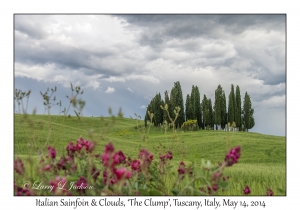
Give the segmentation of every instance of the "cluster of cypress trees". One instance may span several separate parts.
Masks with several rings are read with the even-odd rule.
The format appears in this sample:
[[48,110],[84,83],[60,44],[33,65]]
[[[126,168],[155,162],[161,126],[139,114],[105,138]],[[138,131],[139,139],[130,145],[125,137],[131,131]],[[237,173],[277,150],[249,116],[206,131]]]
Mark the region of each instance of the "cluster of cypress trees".
[[253,116],[254,112],[249,94],[246,91],[242,108],[242,104],[239,85],[234,91],[234,84],[231,85],[231,91],[228,98],[228,110],[227,107],[225,92],[220,84],[215,91],[215,101],[213,106],[211,99],[207,99],[205,93],[201,102],[200,97],[200,92],[198,87],[193,85],[190,94],[187,94],[185,104],[185,110],[184,108],[184,104],[181,86],[179,81],[176,81],[169,95],[168,91],[165,91],[163,100],[160,93],[156,94],[147,107],[145,118],[145,127],[150,119],[148,113],[149,112],[154,114],[152,121],[155,126],[159,126],[165,121],[170,122],[168,115],[162,108],[166,104],[168,104],[168,110],[171,118],[174,119],[175,115],[174,110],[176,106],[180,107],[179,115],[176,121],[176,126],[179,127],[187,120],[197,120],[198,128],[207,129],[224,129],[229,122],[231,125],[235,124],[235,127],[242,131],[247,131],[255,126],[255,121]]

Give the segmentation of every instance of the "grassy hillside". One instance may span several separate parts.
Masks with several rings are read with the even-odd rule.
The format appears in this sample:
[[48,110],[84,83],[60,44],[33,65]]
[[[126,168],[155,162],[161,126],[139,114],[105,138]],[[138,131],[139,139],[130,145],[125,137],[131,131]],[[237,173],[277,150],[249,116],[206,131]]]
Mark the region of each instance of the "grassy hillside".
[[[232,147],[239,145],[242,147],[241,157],[238,164],[226,170],[232,181],[230,189],[223,194],[228,195],[237,195],[242,194],[243,187],[247,184],[253,186],[252,195],[262,195],[266,187],[273,187],[275,195],[285,195],[286,181],[286,141],[285,137],[272,136],[255,133],[212,131],[202,131],[186,132],[176,131],[175,136],[170,129],[151,127],[148,136],[146,131],[143,127],[143,121],[134,120],[134,119],[83,117],[78,121],[76,117],[66,118],[59,116],[29,115],[25,119],[23,115],[15,114],[14,149],[15,156],[21,156],[30,154],[37,155],[41,152],[46,152],[46,149],[41,150],[37,149],[50,145],[56,148],[59,156],[66,153],[65,147],[71,141],[75,142],[81,136],[85,139],[93,140],[97,144],[96,153],[102,153],[105,144],[110,141],[114,144],[117,150],[121,150],[128,156],[136,159],[139,149],[144,148],[148,148],[158,160],[158,154],[165,153],[170,149],[173,153],[174,160],[178,162],[182,160],[189,162],[195,160],[200,162],[203,159],[210,160],[214,163],[222,162],[227,152]],[[34,145],[31,150],[27,145]]]

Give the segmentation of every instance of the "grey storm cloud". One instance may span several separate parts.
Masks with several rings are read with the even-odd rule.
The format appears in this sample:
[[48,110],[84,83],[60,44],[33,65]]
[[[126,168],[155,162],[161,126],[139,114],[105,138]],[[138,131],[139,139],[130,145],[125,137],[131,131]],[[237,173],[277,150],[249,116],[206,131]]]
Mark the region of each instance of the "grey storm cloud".
[[[191,15],[187,14],[183,15],[158,15],[119,15],[117,16],[124,19],[131,24],[140,27],[152,29],[146,32],[151,34],[153,36],[161,36],[160,40],[166,37],[172,37],[184,39],[201,36],[204,35],[213,38],[219,38],[221,31],[225,31],[230,34],[239,34],[250,28],[263,29],[268,31],[271,30],[285,30],[285,15],[245,15],[213,15],[207,14]],[[150,35],[142,34],[146,37],[150,37]]]
[[[232,64],[237,56],[247,60],[248,64],[242,71],[249,71],[254,78],[264,80],[264,83],[274,85],[285,82],[285,40],[279,40],[278,36],[267,35],[278,32],[284,37],[286,15],[257,15],[124,15],[116,16],[131,24],[127,26],[128,30],[137,27],[142,31],[139,35],[138,40],[140,44],[152,47],[158,54],[163,52],[167,47],[177,53],[183,51],[191,53],[185,60],[191,59],[195,55],[206,65],[222,65],[236,69]],[[256,39],[246,34],[253,31],[259,31],[262,35],[267,37],[271,40],[266,40],[262,37]],[[279,73],[270,70],[269,63],[276,63],[275,68],[280,68]],[[255,63],[257,58],[266,60],[265,62]],[[172,61],[181,63],[184,59],[182,56],[181,59]],[[198,62],[194,63],[195,68]]]

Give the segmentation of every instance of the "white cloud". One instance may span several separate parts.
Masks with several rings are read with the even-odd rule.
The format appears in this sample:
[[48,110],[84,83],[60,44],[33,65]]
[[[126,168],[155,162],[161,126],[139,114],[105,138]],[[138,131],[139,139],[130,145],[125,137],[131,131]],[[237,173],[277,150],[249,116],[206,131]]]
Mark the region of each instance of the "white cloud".
[[271,109],[282,109],[282,107],[285,107],[286,98],[284,94],[283,96],[274,96],[265,100],[261,101],[258,105],[260,106],[258,107],[263,107],[263,108],[265,107]]
[[70,87],[70,82],[72,82],[74,86],[80,86],[83,88],[91,88],[95,90],[100,88],[100,82],[97,80],[103,76],[101,74],[87,75],[82,71],[71,69],[70,68],[64,69],[59,68],[55,63],[48,64],[42,65],[41,64],[31,65],[15,62],[15,76],[32,78],[41,81],[48,82],[59,83],[66,87]]
[[146,109],[146,107],[147,106],[143,105],[139,107],[142,109]]
[[102,79],[110,82],[125,82],[125,78],[121,77],[117,77],[111,76],[108,78]]
[[132,89],[128,87],[127,90],[131,92],[132,94],[133,90]]
[[114,91],[115,93],[115,89],[112,87],[108,87],[106,91],[105,92],[109,94],[113,93]]
[[[161,81],[157,78],[151,75],[145,75],[135,74],[131,74],[129,75],[123,76],[121,77],[111,76],[108,78],[103,79],[103,80],[111,82],[124,82],[130,80],[141,80],[155,84],[161,83],[159,82]],[[151,72],[148,72],[148,74],[151,74]]]

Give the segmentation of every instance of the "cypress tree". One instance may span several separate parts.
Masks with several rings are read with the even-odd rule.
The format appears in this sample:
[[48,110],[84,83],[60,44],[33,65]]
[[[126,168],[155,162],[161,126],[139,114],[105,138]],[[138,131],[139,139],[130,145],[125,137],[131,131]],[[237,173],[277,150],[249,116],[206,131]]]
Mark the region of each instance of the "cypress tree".
[[244,122],[244,130],[247,131],[252,128],[254,127],[255,123],[254,116],[253,118],[254,110],[252,107],[251,99],[247,92],[248,91],[246,91],[244,99],[244,104],[243,108],[244,118],[243,116]]
[[184,105],[183,99],[181,86],[179,81],[178,81],[174,83],[174,86],[171,91],[171,98],[172,110],[170,114],[173,113],[172,119],[174,116],[174,110],[176,106],[180,107],[180,110],[176,123],[179,127],[185,122]]
[[228,120],[227,117],[228,113],[227,115],[226,101],[226,98],[225,93],[226,92],[222,91],[221,104],[221,128],[224,129],[226,124],[227,124]]
[[201,128],[202,126],[202,116],[201,111],[200,98],[200,94],[199,90],[197,86],[195,86],[194,91],[194,111],[198,125],[198,128]]
[[186,112],[186,121],[189,120],[193,119],[192,118],[192,112],[191,99],[189,94],[187,94],[185,107],[186,109],[185,114]]
[[[224,101],[223,98],[223,91],[221,85],[218,85],[217,89],[215,91],[215,101],[214,105],[215,121],[217,131],[218,129],[218,125],[222,125],[223,121],[224,114],[223,106]],[[225,105],[226,107],[226,104]]]
[[232,83],[231,87],[231,91],[229,95],[228,108],[228,122],[233,123],[231,122],[235,122],[236,117],[235,116],[236,110],[235,110],[236,105],[235,98],[234,90],[234,86]]
[[[168,91],[165,91],[165,99],[164,104],[168,104],[168,111],[170,114],[171,117],[172,108],[171,110],[172,107],[171,102],[169,98]],[[166,111],[163,111],[163,120],[166,120],[169,124],[170,122],[170,120]]]
[[169,108],[170,106],[169,112],[170,116],[173,120],[175,119],[175,115],[174,110],[176,104],[175,100],[176,100],[175,94],[176,96],[176,89],[173,87],[170,93],[170,104]]
[[154,112],[154,120],[155,126],[157,126],[163,123],[163,110],[159,107],[164,106],[164,102],[162,101],[160,93],[159,93],[157,94],[156,94],[154,102],[154,107],[155,105]]
[[236,106],[235,111],[236,109],[235,118],[236,126],[240,131],[242,128],[242,120],[241,116],[242,114],[241,99],[240,91],[239,86],[236,86]]
[[192,120],[196,120],[197,119],[195,109],[195,87],[193,84],[192,87],[190,98],[191,112],[191,118]]
[[209,125],[210,129],[213,129],[214,122],[213,121],[213,114],[212,103],[211,99],[208,99],[207,104],[208,109],[207,107],[208,111],[209,109],[208,114],[209,116],[208,117],[207,124]]
[[154,114],[152,121],[155,126],[157,126],[163,123],[163,111],[160,107],[161,105],[163,106],[164,104],[162,99],[160,93],[158,95],[157,93],[153,99],[152,99],[147,107],[145,117],[145,126],[147,126],[147,121],[150,121],[150,119],[148,115],[148,110],[149,112]]
[[203,122],[205,122],[204,129],[212,129],[214,124],[213,123],[213,118],[212,114],[213,116],[212,104],[211,99],[207,99],[205,95],[205,99],[203,101],[202,105],[204,115],[203,116]]
[[202,113],[203,121],[202,125],[203,125],[202,127],[204,130],[207,124],[207,118],[206,114],[207,104],[207,98],[205,94],[204,95],[202,101],[201,108],[202,106]]

